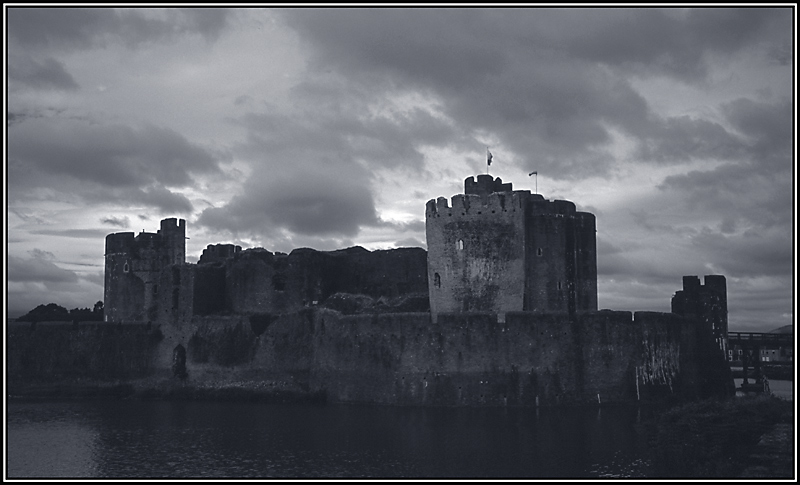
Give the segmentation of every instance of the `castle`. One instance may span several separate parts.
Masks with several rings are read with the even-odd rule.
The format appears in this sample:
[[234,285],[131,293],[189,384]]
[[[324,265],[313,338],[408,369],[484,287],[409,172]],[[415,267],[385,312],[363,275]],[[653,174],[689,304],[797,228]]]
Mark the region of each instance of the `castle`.
[[430,313],[486,311],[502,315],[513,310],[546,313],[571,313],[597,310],[597,287],[595,217],[590,213],[576,211],[574,203],[561,200],[550,201],[527,190],[512,190],[512,184],[484,175],[465,179],[465,194],[453,196],[451,208],[444,197],[426,203],[427,256],[421,248],[404,248],[371,252],[359,247],[321,253],[304,247],[283,255],[258,248],[242,251],[242,247],[229,244],[208,245],[197,265],[185,264],[185,220],[164,219],[158,233],[112,233],[106,237],[105,286],[106,321],[178,321],[196,315],[223,313],[285,313],[321,303],[335,293],[366,294],[377,298],[428,292]]
[[672,298],[672,313],[597,310],[597,267],[595,215],[579,211],[571,201],[550,200],[487,175],[466,178],[463,194],[428,201],[425,208],[427,249],[413,248],[371,251],[358,247],[324,252],[301,247],[288,254],[226,244],[208,245],[196,265],[185,262],[185,220],[164,219],[158,233],[119,233],[106,236],[105,275],[105,320],[161,330],[159,343],[139,343],[149,349],[136,365],[143,374],[167,372],[175,360],[184,360],[190,379],[209,379],[222,367],[249,376],[258,375],[257,387],[271,378],[307,392],[324,393],[330,401],[399,404],[474,405],[525,405],[600,402],[621,402],[668,395],[696,396],[730,394],[734,385],[723,356],[727,333],[727,300],[724,276],[684,277],[683,286]]

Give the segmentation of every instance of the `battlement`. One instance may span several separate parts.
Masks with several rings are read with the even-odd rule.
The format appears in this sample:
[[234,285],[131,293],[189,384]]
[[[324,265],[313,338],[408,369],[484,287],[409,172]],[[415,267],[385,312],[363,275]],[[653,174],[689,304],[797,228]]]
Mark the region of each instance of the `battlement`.
[[512,183],[503,183],[499,177],[495,179],[490,175],[487,174],[477,175],[477,182],[472,175],[466,179],[464,183],[465,189],[464,193],[467,195],[488,195],[497,192],[512,192]]
[[543,198],[537,194],[531,194],[529,190],[517,190],[519,191],[496,192],[489,194],[478,195],[474,194],[459,194],[452,196],[450,206],[444,197],[428,201],[426,205],[426,217],[457,217],[514,212],[523,212],[529,198]]
[[690,276],[683,276],[683,289],[675,293],[677,297],[679,293],[683,297],[696,298],[703,294],[713,294],[719,297],[726,297],[727,290],[726,287],[726,278],[722,275],[704,275],[704,285],[701,284],[698,276],[692,275]]
[[204,250],[197,264],[205,264],[224,260],[233,257],[242,250],[241,246],[230,244],[219,244],[213,245],[209,244]]
[[722,275],[705,275],[704,280],[705,284],[701,286],[699,276],[683,276],[683,290],[676,291],[671,303],[672,313],[685,316],[692,315],[698,317],[708,328],[724,351],[727,347],[728,321],[726,278]]
[[530,208],[530,213],[534,215],[545,215],[572,216],[576,214],[576,207],[573,202],[565,200],[548,200],[543,198],[531,198],[529,206]]
[[134,233],[132,232],[124,232],[120,233],[107,234],[106,238],[106,244],[105,253],[106,255],[120,253],[126,253],[131,250],[135,242]]
[[161,220],[159,233],[172,232],[181,232],[185,233],[186,224],[184,219],[170,218],[165,219]]

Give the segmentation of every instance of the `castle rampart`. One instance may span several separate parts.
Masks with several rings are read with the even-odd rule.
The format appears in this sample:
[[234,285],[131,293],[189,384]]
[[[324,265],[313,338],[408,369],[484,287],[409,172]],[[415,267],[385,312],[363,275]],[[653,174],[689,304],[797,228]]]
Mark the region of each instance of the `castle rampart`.
[[[727,302],[724,276],[707,276],[702,286],[697,277],[684,277],[684,286],[672,299],[673,313],[597,311],[596,224],[594,214],[578,211],[571,201],[549,200],[486,175],[465,179],[465,193],[428,201],[425,213],[428,251],[413,247],[371,252],[359,247],[324,252],[302,247],[284,255],[257,248],[244,250],[231,244],[208,245],[197,264],[185,264],[185,222],[166,218],[157,233],[117,233],[106,237],[106,313],[111,322],[150,321],[164,334],[139,368],[169,376],[172,352],[185,349],[189,378],[200,384],[223,368],[229,377],[240,375],[291,382],[304,392],[326,395],[329,401],[427,405],[523,405],[624,402],[676,395],[686,397],[730,394],[733,380],[713,336],[723,343],[727,330]],[[346,315],[323,306],[340,294],[384,300],[427,293],[431,312]],[[30,364],[23,352],[12,358],[16,367]],[[125,348],[126,343],[114,339],[111,347]]]

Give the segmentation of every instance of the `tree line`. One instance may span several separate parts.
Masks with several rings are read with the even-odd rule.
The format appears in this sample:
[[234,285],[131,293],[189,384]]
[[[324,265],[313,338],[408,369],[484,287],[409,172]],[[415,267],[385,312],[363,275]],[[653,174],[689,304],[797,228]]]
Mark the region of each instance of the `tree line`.
[[104,321],[104,307],[102,301],[98,301],[91,310],[88,308],[76,308],[69,310],[61,306],[54,303],[50,303],[46,305],[39,305],[35,308],[17,319],[17,321],[30,322],[59,321]]

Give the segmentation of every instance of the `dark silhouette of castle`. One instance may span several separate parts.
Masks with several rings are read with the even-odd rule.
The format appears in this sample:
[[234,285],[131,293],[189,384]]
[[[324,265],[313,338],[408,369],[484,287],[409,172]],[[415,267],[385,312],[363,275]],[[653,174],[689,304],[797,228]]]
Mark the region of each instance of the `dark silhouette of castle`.
[[135,320],[152,320],[156,317],[159,298],[159,284],[164,270],[174,265],[182,265],[185,261],[185,221],[172,218],[161,220],[161,229],[156,233],[141,232],[137,237],[131,232],[110,234],[106,237],[105,260],[105,277],[104,300],[106,321]]
[[[450,203],[442,197],[426,203],[426,234],[428,251],[416,247],[371,252],[359,247],[323,252],[301,247],[288,254],[270,252],[262,248],[246,249],[230,244],[208,245],[197,264],[185,263],[185,220],[163,219],[158,233],[117,233],[106,236],[105,273],[105,313],[107,321],[153,321],[177,324],[190,321],[194,315],[283,314],[323,303],[335,295],[352,294],[381,298],[426,294],[434,322],[440,313],[467,312],[491,312],[503,319],[506,312],[523,312],[569,314],[597,311],[597,269],[595,215],[577,210],[572,201],[550,200],[526,190],[513,190],[512,184],[487,175],[466,178],[464,193],[453,196]],[[727,302],[724,276],[709,275],[703,287],[696,276],[684,277],[684,288],[673,297],[672,313],[700,318],[724,350],[727,331]]]

